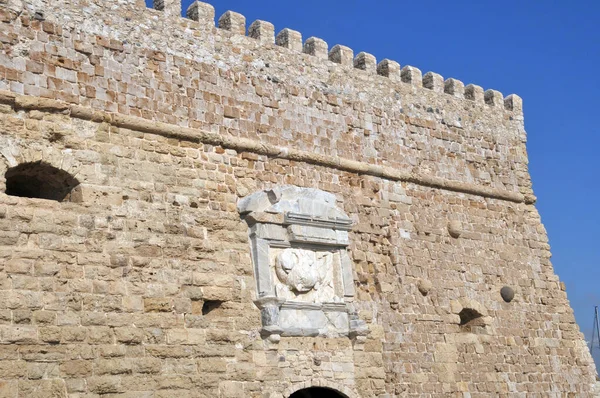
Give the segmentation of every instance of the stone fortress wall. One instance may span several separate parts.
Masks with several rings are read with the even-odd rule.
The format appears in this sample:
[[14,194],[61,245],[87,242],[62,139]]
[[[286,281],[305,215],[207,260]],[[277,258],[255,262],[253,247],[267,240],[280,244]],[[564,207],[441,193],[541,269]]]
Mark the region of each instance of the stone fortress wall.
[[[521,98],[429,73],[353,51],[286,29],[276,35],[271,23],[258,20],[247,27],[244,16],[229,11],[214,24],[214,7],[195,1],[182,19],[178,0],[156,1],[155,9],[147,9],[143,0],[0,0],[0,335],[0,396],[5,397],[239,397],[286,398],[304,387],[325,386],[352,398],[387,397],[591,396],[596,371],[561,284],[552,269],[547,236],[537,212],[528,171]],[[26,184],[33,179],[48,189],[37,191]]]

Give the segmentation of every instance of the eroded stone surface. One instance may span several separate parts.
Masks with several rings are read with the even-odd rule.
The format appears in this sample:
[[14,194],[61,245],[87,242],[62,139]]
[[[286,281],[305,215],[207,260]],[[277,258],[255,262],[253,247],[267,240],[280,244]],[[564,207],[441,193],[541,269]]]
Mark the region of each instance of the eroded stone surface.
[[424,296],[428,295],[431,290],[433,286],[430,280],[421,279],[418,281],[418,285],[417,285],[419,290]]
[[324,283],[329,278],[325,275],[326,271],[333,268],[333,255],[327,252],[321,253],[314,251],[298,249],[284,249],[276,258],[276,263],[275,267],[278,278],[289,290],[297,294],[306,293],[312,290],[320,290],[320,285]]
[[461,222],[456,220],[453,220],[449,222],[448,227],[448,231],[450,235],[454,238],[459,238],[462,232],[462,226]]

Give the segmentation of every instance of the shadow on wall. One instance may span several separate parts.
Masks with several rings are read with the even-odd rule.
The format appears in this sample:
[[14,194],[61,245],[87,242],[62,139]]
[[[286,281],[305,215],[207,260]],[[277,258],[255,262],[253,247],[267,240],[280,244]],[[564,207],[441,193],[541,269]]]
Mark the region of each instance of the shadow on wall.
[[470,308],[465,308],[459,313],[460,319],[460,323],[461,331],[466,332],[471,332],[475,333],[481,329],[485,330],[485,322],[483,321],[482,314],[475,310]]

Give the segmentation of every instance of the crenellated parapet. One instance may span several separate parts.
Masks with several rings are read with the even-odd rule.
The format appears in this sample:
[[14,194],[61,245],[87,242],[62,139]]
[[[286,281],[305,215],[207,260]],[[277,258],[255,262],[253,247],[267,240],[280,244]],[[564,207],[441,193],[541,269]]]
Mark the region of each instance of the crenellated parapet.
[[[417,87],[421,87],[440,93],[444,93],[456,97],[497,108],[503,108],[508,111],[522,112],[522,100],[516,93],[504,97],[502,93],[496,90],[490,89],[484,91],[482,87],[472,84],[466,85],[462,82],[453,78],[444,79],[441,75],[433,72],[422,73],[420,69],[409,65],[402,67],[397,62],[387,59],[382,60],[378,63],[373,55],[362,51],[355,56],[353,50],[349,47],[337,44],[330,48],[325,40],[315,37],[311,37],[302,42],[302,33],[286,28],[275,35],[275,28],[272,23],[259,20],[255,21],[246,28],[246,17],[234,11],[226,11],[219,19],[215,27],[253,38],[268,46],[272,44],[345,66],[352,66],[368,73],[382,76]],[[194,1],[188,8],[186,12],[187,18],[207,24],[214,23],[215,13],[214,7],[210,4],[198,1]],[[153,8],[164,12],[169,16],[176,16],[181,15],[181,0],[154,0]]]

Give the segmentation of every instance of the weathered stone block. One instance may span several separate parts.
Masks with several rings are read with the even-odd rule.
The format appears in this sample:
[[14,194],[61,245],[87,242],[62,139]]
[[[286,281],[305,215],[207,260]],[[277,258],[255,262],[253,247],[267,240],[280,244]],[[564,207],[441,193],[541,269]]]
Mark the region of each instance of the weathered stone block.
[[440,93],[444,91],[444,80],[442,76],[436,73],[432,72],[428,72],[423,76],[422,81],[423,87],[430,89],[436,92]]
[[1,341],[5,344],[34,344],[38,343],[38,331],[36,327],[26,326],[0,326],[0,333]]
[[399,63],[391,60],[385,59],[378,64],[377,69],[377,73],[383,76],[388,77],[394,81],[401,81],[400,72],[401,68]]
[[355,57],[354,62],[354,67],[358,69],[364,70],[371,73],[375,73],[377,64],[376,59],[373,55],[365,52],[361,52]]
[[484,92],[482,87],[472,84],[470,84],[465,87],[465,98],[471,100],[472,100],[478,103],[483,103],[484,101]]
[[230,11],[228,11],[219,18],[218,23],[219,28],[227,30],[241,35],[245,35],[246,31],[246,18],[242,15],[238,13]]
[[126,392],[122,386],[120,376],[94,376],[87,379],[89,391],[98,394],[111,394]]
[[421,71],[417,68],[407,65],[402,68],[401,73],[401,80],[404,82],[409,83],[413,85],[418,87],[422,86],[422,75]]
[[354,59],[354,54],[352,49],[348,47],[340,45],[335,45],[329,52],[329,60],[336,63],[347,66],[353,65]]
[[60,365],[60,372],[64,375],[71,377],[85,377],[92,373],[93,367],[91,361],[81,360],[73,360],[65,362]]
[[304,53],[323,59],[328,59],[328,47],[327,43],[323,40],[319,38],[314,37],[310,37],[305,41],[303,49]]
[[274,25],[268,22],[258,20],[253,22],[248,29],[248,36],[258,40],[259,41],[264,44],[273,44],[275,39],[274,32]]
[[6,262],[4,268],[5,271],[10,274],[31,274],[32,272],[34,263],[33,260],[23,259],[14,259]]
[[[302,37],[301,33],[287,28],[286,28],[277,34],[275,42],[279,46],[284,47],[297,52],[302,52],[303,48]],[[251,192],[248,192],[239,196],[245,196]]]
[[170,312],[173,307],[171,299],[167,298],[144,298],[144,312]]
[[19,394],[29,397],[36,397],[61,398],[66,397],[65,381],[60,379],[55,379],[51,380],[41,380],[37,381],[23,380],[18,382]]
[[153,7],[157,10],[163,11],[167,15],[176,17],[181,16],[181,0],[153,0]]
[[116,341],[121,343],[130,344],[139,344],[143,342],[144,336],[144,332],[142,329],[130,327],[120,327],[114,329],[114,333]]
[[213,6],[207,3],[202,2],[198,1],[193,1],[188,8],[186,12],[187,18],[212,26],[214,23],[215,14],[215,10]]

